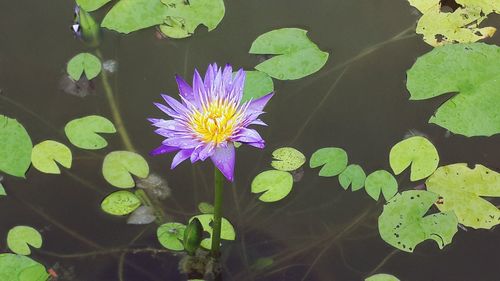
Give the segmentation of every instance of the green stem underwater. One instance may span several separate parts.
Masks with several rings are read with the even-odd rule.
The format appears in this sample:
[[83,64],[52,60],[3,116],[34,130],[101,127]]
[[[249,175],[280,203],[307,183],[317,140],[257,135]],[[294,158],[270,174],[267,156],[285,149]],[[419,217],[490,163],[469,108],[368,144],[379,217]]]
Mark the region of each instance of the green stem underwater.
[[217,167],[214,167],[214,205],[213,226],[212,241],[211,250],[211,254],[214,258],[218,258],[220,255],[221,228],[223,194],[224,177]]

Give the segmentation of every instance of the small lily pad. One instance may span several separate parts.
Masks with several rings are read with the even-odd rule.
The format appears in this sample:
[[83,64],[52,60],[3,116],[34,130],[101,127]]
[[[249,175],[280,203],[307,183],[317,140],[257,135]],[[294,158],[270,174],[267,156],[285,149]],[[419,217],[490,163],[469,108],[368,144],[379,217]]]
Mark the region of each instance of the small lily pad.
[[4,172],[10,175],[23,178],[31,163],[31,153],[33,145],[30,137],[25,128],[17,120],[9,118],[0,114],[0,171]]
[[439,162],[439,155],[434,145],[430,141],[423,137],[419,136],[413,136],[398,143],[391,148],[389,159],[390,165],[395,174],[397,175],[404,171],[407,167],[411,165],[410,181],[417,181],[428,177],[437,169]]
[[291,192],[293,185],[293,177],[290,173],[282,171],[276,170],[269,170],[263,172],[256,176],[252,182],[251,187],[251,193],[258,193],[265,192],[258,199],[264,202],[275,202],[280,200],[287,196]]
[[166,223],[157,228],[157,238],[161,245],[167,249],[175,251],[180,251],[184,250],[183,242],[184,232],[186,228],[184,224],[173,222],[169,223]]
[[206,202],[202,202],[198,204],[198,209],[201,213],[206,214],[213,214],[214,212],[214,206]]
[[125,151],[116,151],[108,154],[103,161],[102,172],[107,182],[118,188],[131,188],[135,186],[135,182],[132,175],[134,175],[140,178],[146,178],[149,174],[149,165],[143,157],[137,153]]
[[101,61],[97,57],[92,54],[88,53],[80,53],[74,57],[68,62],[67,67],[67,72],[73,80],[78,81],[81,77],[83,72],[89,81],[94,78],[101,72],[102,66]]
[[346,191],[348,188],[350,184],[352,187],[352,191],[356,191],[363,188],[365,183],[366,175],[362,167],[358,165],[354,164],[350,164],[339,176],[339,183]]
[[302,166],[306,161],[306,157],[301,152],[294,148],[290,147],[282,147],[274,151],[272,155],[275,160],[271,162],[271,166],[278,170],[283,171],[292,171],[296,170]]
[[384,170],[378,170],[368,175],[365,181],[365,190],[374,200],[378,200],[381,192],[383,193],[385,199],[388,200],[392,198],[396,194],[398,189],[398,185],[396,180],[393,175],[388,172]]
[[127,215],[131,213],[137,209],[141,204],[140,199],[134,194],[128,191],[122,191],[118,191],[114,192],[109,195],[102,201],[101,206],[102,210],[109,214],[118,216]]
[[67,169],[71,168],[72,162],[72,154],[70,149],[65,145],[61,143],[54,141],[50,140],[46,140],[34,146],[33,148],[31,157],[33,165],[36,169],[42,172],[52,174],[60,174],[61,172],[57,164],[58,163]]
[[106,133],[108,134],[117,132],[112,122],[103,116],[92,115],[81,118],[75,119],[67,123],[64,130],[66,135],[71,143],[77,147],[84,149],[94,150],[103,148],[107,146],[107,141],[97,133]]
[[435,240],[440,249],[451,242],[453,237],[457,231],[457,218],[453,212],[437,213],[425,216],[431,206],[437,201],[439,196],[433,192],[412,190],[398,194],[388,201],[384,208],[382,213],[379,218],[378,223],[379,231],[382,239],[394,247],[407,252],[412,252],[418,244],[428,239]]
[[320,171],[318,175],[325,177],[329,177],[336,176],[343,172],[346,168],[348,163],[348,158],[347,154],[344,149],[333,147],[328,147],[326,148],[322,148],[313,153],[310,159],[310,167],[315,168],[323,166]]
[[392,275],[386,274],[376,274],[366,278],[365,281],[400,281],[399,279]]
[[31,227],[27,226],[17,226],[9,230],[7,237],[7,244],[10,250],[15,253],[21,255],[30,255],[31,251],[30,246],[39,249],[42,245],[42,237],[40,233],[35,229]]
[[316,72],[324,66],[328,59],[329,54],[319,49],[307,36],[307,31],[302,29],[294,28],[283,28],[268,32],[259,36],[252,44],[249,52],[252,54],[273,55],[277,55],[257,65],[255,69],[266,73],[272,77],[281,80],[292,80],[301,78]]
[[[191,222],[195,217],[199,220],[203,227],[203,230],[209,234],[209,238],[202,239],[201,246],[204,248],[210,250],[211,248],[213,228],[212,229],[213,214],[202,214],[192,217],[189,221]],[[221,223],[221,240],[235,240],[236,236],[234,228],[230,222],[226,218],[222,218]]]
[[246,75],[242,101],[243,102],[247,101],[251,99],[256,99],[263,96],[268,94],[274,91],[274,86],[272,78],[267,74],[263,72],[259,71],[245,71]]

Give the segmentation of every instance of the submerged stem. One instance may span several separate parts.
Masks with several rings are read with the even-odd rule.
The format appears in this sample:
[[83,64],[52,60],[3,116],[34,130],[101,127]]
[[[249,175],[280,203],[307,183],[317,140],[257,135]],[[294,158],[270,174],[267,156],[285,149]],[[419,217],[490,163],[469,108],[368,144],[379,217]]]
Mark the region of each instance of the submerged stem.
[[221,229],[222,208],[223,194],[224,177],[217,167],[214,167],[214,204],[213,227],[213,233],[212,238],[211,253],[214,258],[219,257],[220,253]]

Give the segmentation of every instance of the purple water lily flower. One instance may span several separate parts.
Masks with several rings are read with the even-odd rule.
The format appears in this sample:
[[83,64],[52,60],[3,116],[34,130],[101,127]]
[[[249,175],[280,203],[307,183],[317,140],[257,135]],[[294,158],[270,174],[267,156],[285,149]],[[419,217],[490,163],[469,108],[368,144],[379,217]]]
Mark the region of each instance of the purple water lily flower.
[[234,176],[235,154],[234,142],[244,143],[262,149],[265,145],[264,141],[256,130],[247,127],[251,125],[267,125],[258,117],[263,113],[263,109],[274,93],[270,93],[257,99],[242,103],[243,90],[245,81],[245,73],[241,68],[234,76],[231,65],[226,65],[223,69],[214,64],[208,67],[204,80],[195,69],[192,87],[180,77],[176,76],[181,102],[167,95],[162,95],[168,106],[155,102],[155,106],[174,119],[167,120],[152,118],[148,120],[157,128],[155,132],[165,138],[161,146],[152,151],[150,155],[157,155],[177,151],[171,166],[172,169],[189,157],[192,163],[199,160],[203,161],[210,157],[213,163],[229,181],[233,181]]

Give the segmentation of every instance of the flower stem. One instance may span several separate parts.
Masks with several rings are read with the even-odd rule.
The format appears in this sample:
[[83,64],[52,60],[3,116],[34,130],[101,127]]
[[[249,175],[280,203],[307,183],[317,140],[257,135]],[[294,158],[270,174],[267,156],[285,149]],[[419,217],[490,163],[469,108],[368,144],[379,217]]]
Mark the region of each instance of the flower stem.
[[218,258],[220,255],[221,228],[223,194],[224,177],[217,167],[214,167],[214,206],[213,225],[212,242],[211,249],[211,253],[214,258]]

